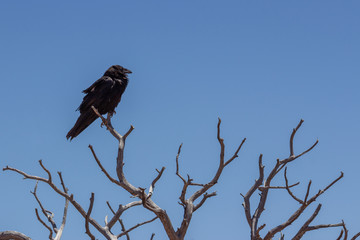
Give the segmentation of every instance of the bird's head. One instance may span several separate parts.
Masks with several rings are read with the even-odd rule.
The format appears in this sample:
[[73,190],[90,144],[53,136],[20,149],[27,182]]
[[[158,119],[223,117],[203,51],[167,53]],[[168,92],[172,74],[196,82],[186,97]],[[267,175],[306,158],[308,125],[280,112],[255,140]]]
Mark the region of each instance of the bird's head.
[[125,77],[126,78],[128,73],[129,74],[132,73],[131,71],[119,65],[112,65],[104,74],[104,76],[108,76],[113,78],[117,78],[120,79]]

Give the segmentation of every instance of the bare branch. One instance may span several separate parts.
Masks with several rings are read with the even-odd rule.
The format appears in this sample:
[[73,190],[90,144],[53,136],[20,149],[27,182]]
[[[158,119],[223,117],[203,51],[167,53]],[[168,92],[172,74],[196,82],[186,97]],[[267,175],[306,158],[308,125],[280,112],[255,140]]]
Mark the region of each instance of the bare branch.
[[[211,181],[203,186],[203,187],[194,193],[189,199],[192,203],[193,202],[199,197],[207,191],[218,182],[218,180],[220,177],[225,166],[224,158],[225,152],[225,148],[224,141],[225,140],[220,137],[220,130],[221,120],[222,119],[218,118],[217,131],[217,138],[220,145],[220,157],[219,166],[217,171],[215,175]],[[240,150],[240,149],[242,145],[241,143],[238,149]],[[234,159],[231,159],[227,162],[229,163]],[[242,143],[245,141],[244,139]],[[236,154],[234,155],[237,155],[237,151]]]
[[289,186],[266,186],[268,187],[261,186],[257,189],[260,191],[262,191],[266,189],[284,189],[291,188],[300,184],[300,182],[298,182]]
[[[66,223],[67,213],[69,202],[69,201],[66,197],[65,199],[65,206],[64,206],[62,222],[60,228],[59,228],[54,240],[60,240],[63,231]],[[67,195],[67,189],[64,183],[61,172],[58,172],[58,174],[65,194],[66,193]]]
[[52,237],[53,233],[53,232],[51,228],[41,219],[39,215],[38,210],[39,209],[35,208],[35,211],[37,218],[41,224],[49,230],[49,239],[52,240],[54,239]]
[[109,208],[114,215],[114,216],[111,220],[107,225],[110,231],[116,220],[117,221],[118,220],[121,226],[122,233],[117,236],[117,238],[118,238],[125,235],[128,238],[126,239],[130,239],[130,237],[128,234],[128,233],[136,228],[153,221],[157,218],[158,218],[157,215],[154,219],[141,223],[140,223],[131,228],[127,230],[126,230],[123,222],[120,218],[121,214],[126,210],[132,207],[137,206],[142,204],[142,201],[138,201],[132,202],[124,206],[120,205],[116,213],[115,212],[108,201],[107,200],[107,204]]
[[341,227],[342,225],[342,223],[337,223],[339,224],[322,224],[313,226],[309,226],[308,229],[308,231],[317,230],[317,229],[326,228],[337,227]]
[[152,233],[150,240],[154,240],[153,239],[155,235],[155,233]]
[[[112,219],[118,220],[121,225],[121,219],[119,218],[121,214],[118,216],[116,216],[119,209],[122,209],[122,205],[120,203],[118,210],[117,212],[115,212],[108,201],[106,202],[109,208],[114,215]],[[139,201],[140,203],[141,205],[141,201]],[[112,221],[113,220],[109,221],[112,222]]]
[[213,192],[209,194],[207,193],[204,194],[202,199],[194,208],[193,212],[194,212],[201,207],[208,198],[218,195],[217,194],[216,192]]
[[308,200],[307,204],[309,204],[316,200],[316,199],[326,191],[337,182],[342,178],[343,178],[344,175],[342,171],[340,175],[338,178],[337,178],[326,187],[322,190],[319,190],[317,194],[312,197],[312,198]]
[[344,235],[344,239],[342,240],[347,240],[348,234],[348,230],[347,229],[344,221],[342,221],[343,225]]
[[288,185],[287,172],[287,168],[285,168],[284,175],[286,186],[288,188],[286,188],[289,194],[293,199],[301,204],[303,204],[303,201],[296,197],[291,191],[289,186]]
[[3,168],[3,171],[7,171],[7,170],[16,172],[23,176],[24,176],[25,179],[29,179],[41,181],[46,183],[57,193],[67,199],[84,218],[85,219],[91,224],[107,239],[111,239],[111,233],[107,232],[102,226],[89,216],[87,218],[87,213],[81,206],[78,202],[74,200],[73,194],[69,195],[69,194],[65,192],[60,190],[55,184],[47,179],[36,176],[30,175],[24,172],[14,168],[10,167],[6,166],[8,167]]
[[[53,214],[49,214],[49,211],[44,208],[42,204],[37,195],[37,189],[38,181],[37,181],[33,192],[31,192],[36,200],[41,209],[42,212],[47,219],[51,225],[55,233],[57,233],[57,228],[56,224],[53,219]],[[36,208],[36,213],[39,220],[40,221],[37,210]],[[52,239],[52,230],[49,238]],[[48,228],[47,224],[46,227],[47,228]]]
[[273,238],[275,234],[281,231],[293,223],[305,210],[309,205],[313,202],[323,193],[339,180],[343,177],[343,173],[336,179],[324,189],[319,191],[318,193],[308,200],[307,199],[309,192],[311,181],[309,183],[306,194],[305,199],[302,204],[299,208],[285,223],[281,224],[274,228],[269,231],[264,238],[264,240],[269,240]]
[[91,193],[90,204],[86,215],[85,222],[86,234],[90,236],[89,237],[93,240],[95,240],[95,237],[94,236],[91,232],[89,228],[89,218],[91,214],[93,206],[94,200],[94,193]]
[[[211,181],[203,185],[195,184],[202,187],[191,195],[189,199],[185,201],[185,196],[187,189],[188,185],[195,185],[189,175],[187,181],[179,174],[178,159],[181,149],[181,144],[179,148],[178,153],[176,160],[177,168],[176,173],[184,183],[182,191],[180,198],[181,204],[184,208],[184,216],[181,225],[178,229],[176,234],[180,240],[184,238],[193,214],[198,208],[202,206],[206,199],[210,197],[215,196],[215,193],[207,194],[206,193],[209,189],[215,185],[220,177],[225,166],[231,162],[236,158],[239,151],[240,151],[241,147],[245,141],[244,139],[232,157],[226,162],[224,161],[225,155],[225,148],[224,139],[221,138],[220,133],[221,120],[222,119],[218,118],[217,131],[217,139],[220,145],[220,150],[219,165],[214,177],[213,177]],[[200,196],[204,196],[200,203],[195,206],[194,207],[194,203]]]
[[[252,223],[253,221],[251,216],[250,199],[253,194],[259,187],[262,183],[264,178],[264,167],[262,164],[262,154],[260,154],[258,163],[259,171],[259,179],[256,180],[254,184],[249,190],[243,198],[244,198],[243,208],[244,206],[244,208],[247,221],[251,229],[252,227],[253,224]],[[255,233],[256,231],[252,232]]]
[[[121,227],[121,231],[124,232],[126,231],[125,227],[122,220],[120,218],[119,220]],[[127,231],[125,234],[125,235],[127,239],[128,240],[130,240],[130,237]]]
[[284,234],[281,233],[280,240],[284,240]]
[[297,240],[301,239],[302,236],[308,231],[309,231],[309,225],[315,218],[318,214],[320,210],[322,205],[320,204],[319,204],[316,209],[312,215],[303,225],[297,233],[292,239],[293,240]]
[[120,186],[121,186],[120,182],[110,176],[110,175],[102,165],[97,156],[92,146],[92,145],[87,146],[89,147],[97,163],[101,169],[110,181]]
[[0,240],[32,240],[31,238],[19,232],[15,231],[2,231],[4,232],[0,232]]
[[118,150],[118,154],[116,164],[116,170],[119,181],[120,186],[130,193],[133,196],[138,197],[143,200],[143,206],[147,209],[155,213],[160,219],[169,238],[173,238],[176,239],[175,231],[174,230],[170,219],[166,212],[156,205],[147,195],[143,189],[134,187],[133,185],[128,182],[126,178],[123,170],[124,162],[124,150],[126,137],[131,133],[134,128],[131,126],[128,132],[123,136],[122,136],[111,126],[111,122],[106,120],[94,107],[92,107],[93,111],[101,118],[103,123],[114,137],[119,141]]
[[43,169],[48,175],[48,181],[51,182],[52,182],[52,177],[50,171],[47,169],[45,167],[42,162],[42,160],[39,160],[39,163],[40,165]]
[[44,182],[47,183],[48,183],[48,180],[47,179],[35,176],[33,176],[29,175],[22,171],[8,166],[7,165],[4,169],[3,167],[3,171],[7,171],[7,170],[16,172],[22,175],[23,175],[24,179],[31,179]]
[[358,233],[351,238],[351,240],[355,240],[360,236],[360,232]]
[[[180,145],[176,159],[176,175],[182,180],[184,184],[180,198],[181,203],[184,207],[184,219],[179,229],[175,234],[175,232],[170,219],[166,212],[154,203],[151,199],[155,185],[161,176],[164,170],[164,168],[158,172],[158,176],[152,182],[147,195],[144,188],[135,187],[127,181],[123,170],[124,162],[124,150],[126,137],[130,134],[133,129],[132,125],[126,134],[122,136],[114,130],[109,119],[107,120],[99,114],[99,112],[92,106],[93,111],[101,118],[103,123],[112,134],[119,142],[116,166],[116,170],[119,181],[113,180],[104,170],[99,161],[94,153],[93,154],[100,167],[112,182],[118,182],[120,186],[130,193],[132,196],[140,198],[144,207],[149,210],[155,213],[162,223],[167,234],[170,239],[180,239],[184,238],[187,229],[193,212],[194,212],[194,206],[193,202],[198,198],[203,195],[203,198],[195,209],[198,209],[205,201],[208,198],[215,195],[214,193],[210,194],[205,194],[212,186],[216,184],[221,174],[224,167],[236,158],[245,140],[245,138],[243,141],[235,152],[235,154],[226,162],[224,162],[225,145],[224,145],[223,140],[220,136],[220,125],[221,122],[220,117],[217,128],[218,131],[217,136],[221,148],[220,155],[220,161],[218,169],[212,180],[206,184],[199,184],[191,182],[193,181],[189,175],[187,180],[179,174],[179,157],[182,145]],[[187,200],[185,200],[186,191],[188,186],[201,186],[201,189],[197,191]]]
[[134,129],[133,125],[131,125],[128,131],[124,134],[123,139],[126,140],[126,139],[131,133]]
[[112,128],[111,122],[109,117],[108,120],[103,117],[94,106],[91,106],[92,109],[98,117],[100,117],[103,123],[107,128],[108,131],[109,129],[109,131],[116,139],[120,140],[121,136],[113,127]]
[[257,238],[261,239],[259,238],[262,238],[260,236],[260,231],[267,225],[265,224],[261,225],[256,231],[256,234],[255,234]]
[[342,229],[337,239],[337,240],[341,240],[342,236],[344,232],[344,230]]
[[97,116],[101,118],[102,122],[107,128],[112,135],[117,139],[120,141],[120,138],[126,139],[134,129],[134,128],[131,124],[130,128],[124,136],[122,136],[113,128],[111,123],[111,119],[110,115],[108,115],[106,120],[98,111],[94,106],[91,106],[92,110],[94,111]]
[[[301,119],[296,128],[293,129],[290,138],[290,156],[282,160],[277,159],[276,163],[266,178],[264,178],[264,166],[262,166],[262,160],[260,155],[259,162],[259,167],[260,177],[249,190],[245,196],[242,195],[244,199],[243,207],[244,207],[246,219],[251,229],[251,240],[272,240],[275,234],[279,233],[294,222],[305,210],[309,205],[313,202],[323,193],[339,180],[342,178],[343,174],[322,190],[317,193],[313,197],[309,198],[311,183],[311,181],[309,182],[306,193],[303,200],[299,199],[292,193],[291,188],[299,184],[299,183],[289,185],[286,165],[291,162],[312,150],[318,143],[318,140],[309,148],[297,155],[295,155],[294,146],[294,139],[297,132],[303,122]],[[258,222],[262,213],[265,209],[265,204],[267,200],[267,196],[270,189],[286,189],[290,196],[296,201],[302,205],[293,213],[287,221],[272,229],[262,239],[259,234],[260,230],[264,228],[262,224],[258,229]],[[321,205],[318,208],[298,232],[294,239],[300,239],[305,232],[322,228],[337,227],[341,226],[341,224],[333,224],[309,226],[311,222],[317,215]],[[284,175],[285,181],[285,187],[279,186],[272,186],[271,183],[272,179],[285,167]],[[256,190],[260,190],[260,199],[257,207],[253,215],[251,217],[250,198]],[[283,233],[280,239],[284,239]],[[345,230],[344,232],[346,236]]]
[[158,216],[154,217],[153,219],[137,224],[124,232],[118,235],[117,237],[120,238],[120,237],[125,235],[135,229],[145,224],[152,222],[158,218]]
[[[43,222],[38,213],[38,211],[36,208],[35,211],[36,215],[38,219],[50,232],[49,239],[52,240],[59,240],[61,237],[63,230],[65,226],[67,213],[68,205],[69,202],[68,199],[65,199],[65,205],[64,210],[62,223],[59,229],[58,229],[54,220],[53,221],[54,214],[43,207],[43,205],[37,195],[37,191],[38,181],[37,181],[33,192],[30,193],[32,193],[41,209],[42,212],[47,219],[48,221],[51,225],[52,229]],[[60,172],[58,172],[61,182],[62,185],[65,193],[67,193],[67,190],[65,186]],[[52,238],[53,230],[56,234],[55,238]]]
[[241,149],[243,144],[245,143],[246,139],[247,138],[244,138],[239,146],[232,157],[227,161],[226,160],[225,166],[232,162],[234,159],[238,157],[238,154]]
[[308,184],[307,190],[306,193],[304,200],[305,203],[307,203],[307,200],[309,195],[310,189],[312,183],[311,179]]
[[67,193],[68,190],[65,185],[62,177],[62,173],[58,171],[57,173],[58,173],[61,183],[62,186],[65,193]]
[[137,206],[142,204],[142,201],[136,201],[129,203],[124,206],[120,204],[118,208],[117,212],[114,211],[111,206],[109,202],[107,200],[107,204],[111,211],[114,215],[110,221],[107,225],[107,226],[111,231],[111,229],[117,220],[119,220],[119,219],[123,212],[132,207]]
[[[284,164],[281,168],[285,166],[284,165],[295,160],[296,159],[302,156],[310,151],[318,144],[318,140],[309,148],[300,154],[295,156],[294,150],[293,143],[294,138],[297,131],[301,126],[304,121],[304,120],[301,119],[299,123],[295,129],[294,128],[290,138],[290,155],[289,157],[285,159],[280,161],[281,164]],[[278,169],[280,170],[282,169]]]
[[183,178],[179,172],[179,164],[178,162],[181,151],[182,146],[183,144],[181,143],[179,147],[178,152],[176,158],[176,175],[183,181],[184,185],[186,184],[186,180]]
[[181,151],[182,145],[184,144],[180,144],[176,158],[176,174],[183,182],[183,186],[180,197],[179,198],[181,202],[181,205],[185,206],[186,202],[185,197],[187,190],[188,186],[204,186],[203,184],[193,183],[193,178],[192,180],[188,174],[187,177],[187,181],[179,172],[179,158]]
[[149,189],[149,193],[147,197],[148,198],[150,198],[152,196],[155,186],[156,182],[159,180],[163,173],[165,169],[165,167],[162,167],[162,169],[160,171],[156,169],[156,170],[158,173],[157,177],[153,180]]
[[121,215],[123,211],[122,210],[122,205],[120,205],[116,213],[114,213],[114,215],[110,221],[111,222],[107,222],[107,220],[105,223],[106,225],[109,229],[110,231],[112,227],[113,227],[117,220],[119,220],[120,216]]
[[294,128],[290,138],[290,156],[294,156],[294,152],[293,141],[295,135],[297,131],[301,126],[304,121],[302,118],[296,128]]
[[62,223],[58,231],[54,240],[60,240],[63,231],[66,223],[67,213],[69,202],[69,200],[67,199],[65,199],[65,204],[64,208],[63,213]]
[[319,141],[317,139],[314,144],[309,148],[300,154],[294,157],[296,158],[294,160],[300,157],[309,152],[317,145]]

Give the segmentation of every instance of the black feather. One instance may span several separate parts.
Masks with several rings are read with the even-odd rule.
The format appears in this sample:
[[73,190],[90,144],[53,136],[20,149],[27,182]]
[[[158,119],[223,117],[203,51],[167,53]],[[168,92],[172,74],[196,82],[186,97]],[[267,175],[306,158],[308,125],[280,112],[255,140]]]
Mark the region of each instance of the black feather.
[[98,109],[99,113],[102,114],[110,113],[112,115],[115,111],[115,109],[120,101],[121,97],[125,90],[127,86],[128,82],[127,74],[132,72],[131,71],[118,65],[114,65],[109,68],[101,78],[96,81],[88,88],[82,92],[86,94],[84,97],[82,102],[77,110],[80,110],[80,115],[76,122],[74,126],[68,133],[66,136],[66,138],[71,140],[77,136],[93,122],[99,117],[92,111],[91,105]]

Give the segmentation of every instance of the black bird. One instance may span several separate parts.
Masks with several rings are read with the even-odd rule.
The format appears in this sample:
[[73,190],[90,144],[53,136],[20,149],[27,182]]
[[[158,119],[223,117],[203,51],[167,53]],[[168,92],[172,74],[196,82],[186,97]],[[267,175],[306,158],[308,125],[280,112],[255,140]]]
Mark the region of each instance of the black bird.
[[83,91],[86,95],[85,95],[81,104],[78,108],[80,115],[76,122],[74,126],[68,133],[66,136],[66,138],[71,140],[77,136],[93,122],[98,118],[90,106],[94,106],[102,115],[107,113],[111,116],[115,113],[115,109],[120,101],[121,97],[124,92],[126,88],[128,83],[128,79],[127,74],[133,73],[131,71],[119,65],[113,65],[107,70],[101,78],[96,81],[88,88]]

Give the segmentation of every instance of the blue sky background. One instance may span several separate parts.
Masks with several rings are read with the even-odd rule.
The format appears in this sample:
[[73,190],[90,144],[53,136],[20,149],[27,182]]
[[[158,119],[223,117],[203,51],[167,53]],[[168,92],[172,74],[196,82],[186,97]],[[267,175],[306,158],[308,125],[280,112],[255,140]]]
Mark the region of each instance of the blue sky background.
[[[66,141],[65,135],[79,116],[75,111],[83,97],[81,91],[97,80],[110,65],[119,64],[133,70],[128,87],[113,119],[113,124],[121,132],[125,132],[132,123],[136,129],[127,140],[125,169],[128,179],[136,186],[147,187],[156,175],[155,168],[167,167],[165,173],[156,186],[154,200],[167,211],[176,227],[181,223],[182,209],[177,203],[182,184],[175,174],[175,156],[180,143],[184,142],[180,168],[183,174],[187,173],[199,183],[211,180],[218,164],[219,147],[216,137],[217,116],[223,119],[222,132],[226,146],[226,153],[229,158],[244,136],[248,139],[237,160],[228,167],[214,189],[219,195],[208,200],[204,206],[194,214],[187,236],[191,240],[214,239],[248,239],[249,231],[242,208],[240,193],[245,193],[257,177],[257,158],[260,153],[264,154],[265,169],[269,171],[277,158],[285,158],[289,152],[288,141],[291,131],[302,117],[305,121],[295,140],[295,150],[298,154],[319,138],[320,143],[312,152],[288,167],[290,182],[301,181],[302,185],[293,190],[300,196],[304,193],[308,179],[313,179],[313,194],[333,180],[343,171],[346,176],[316,202],[296,224],[284,233],[290,239],[319,203],[324,205],[314,224],[336,223],[344,219],[352,235],[360,231],[359,174],[360,67],[360,1],[186,1],[156,1],[64,1],[57,3],[50,1],[1,1],[0,6],[0,86],[1,120],[0,125],[1,167],[9,165],[37,175],[45,176],[36,162],[41,158],[54,175],[61,170],[68,188],[86,209],[91,192],[95,192],[94,217],[102,224],[105,215],[110,215],[105,203],[108,199],[114,205],[133,201],[125,191],[109,183],[97,166],[87,146],[91,143],[105,166],[114,174],[116,142],[111,135],[101,128],[98,120],[72,142]],[[36,220],[34,209],[37,205],[30,192],[36,183],[9,172],[0,172],[1,205],[0,230],[17,230],[37,239],[47,239],[48,231]],[[286,193],[279,190],[271,193],[261,223],[267,222],[266,230],[286,220],[298,206]],[[63,239],[87,239],[82,218],[71,206]],[[46,207],[56,213],[58,223],[62,216],[63,199],[51,191],[47,185],[39,184],[38,193]],[[167,239],[161,223],[157,221],[132,232],[131,239],[149,239],[152,232],[156,233],[155,239]],[[138,207],[125,213],[124,219],[126,227],[151,218],[153,214]],[[335,239],[341,229],[333,229],[307,233],[303,239]],[[281,174],[273,184],[283,185],[284,181]]]

